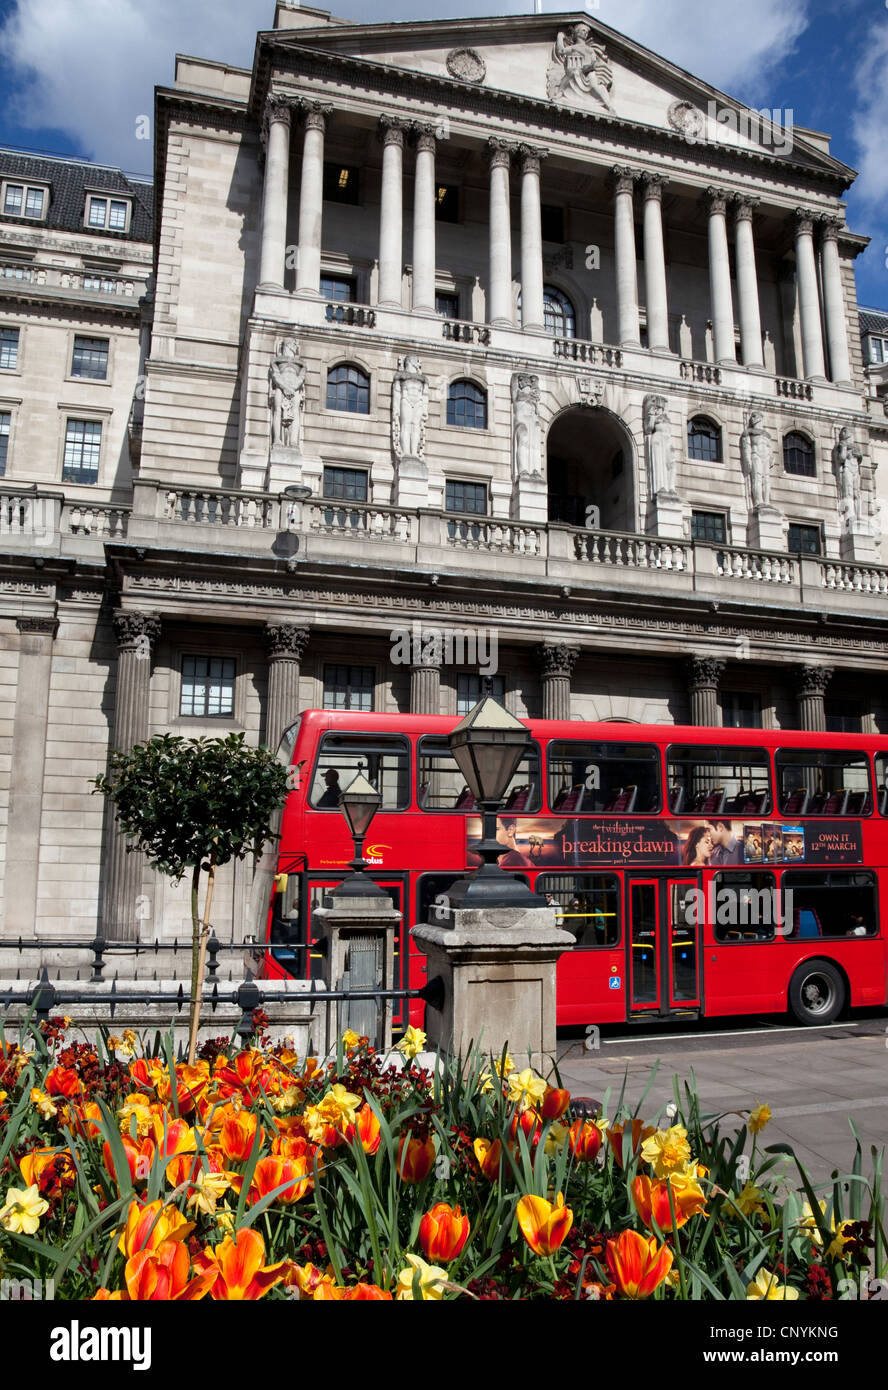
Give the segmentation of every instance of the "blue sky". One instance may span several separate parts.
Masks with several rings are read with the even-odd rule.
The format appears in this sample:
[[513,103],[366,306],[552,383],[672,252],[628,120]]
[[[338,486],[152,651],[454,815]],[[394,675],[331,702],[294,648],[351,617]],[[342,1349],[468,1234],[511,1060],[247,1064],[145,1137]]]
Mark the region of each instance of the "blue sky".
[[[857,264],[860,303],[888,307],[888,139],[885,116],[888,107],[888,0],[655,0],[589,0],[590,13],[752,106],[793,110],[795,124],[830,132],[833,154],[861,172],[848,198],[851,229],[872,237],[873,244]],[[150,143],[136,138],[137,117],[153,112],[153,85],[171,82],[174,52],[192,53],[250,67],[256,30],[272,26],[274,0],[92,0],[0,0],[0,88],[6,96],[0,111],[0,143],[85,156],[136,171],[151,171]],[[376,0],[374,20],[529,13],[534,5],[495,4],[495,0],[438,0],[434,7],[417,0]],[[366,0],[343,0],[332,8],[345,19],[366,19]],[[542,0],[545,12],[563,13],[569,6]]]

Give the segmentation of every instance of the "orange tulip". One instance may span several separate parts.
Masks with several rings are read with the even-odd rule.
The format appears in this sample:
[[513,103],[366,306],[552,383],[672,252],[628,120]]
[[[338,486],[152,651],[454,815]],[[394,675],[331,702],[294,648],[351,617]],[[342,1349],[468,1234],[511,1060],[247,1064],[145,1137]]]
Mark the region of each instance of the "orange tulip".
[[659,1246],[655,1237],[648,1238],[632,1230],[624,1230],[617,1239],[608,1240],[605,1255],[605,1259],[610,1276],[620,1293],[628,1299],[641,1299],[650,1296],[665,1279],[671,1268],[673,1261],[672,1251],[667,1245]]
[[558,1120],[567,1110],[570,1104],[570,1092],[564,1089],[559,1089],[547,1086],[540,1109],[543,1120]]
[[594,1162],[598,1156],[602,1143],[601,1130],[592,1122],[577,1119],[569,1128],[568,1137],[568,1147],[574,1158],[582,1162]]
[[510,1136],[512,1140],[516,1139],[518,1128],[522,1130],[529,1144],[533,1149],[538,1144],[542,1129],[542,1122],[535,1111],[529,1108],[513,1115],[510,1127]]
[[379,1120],[369,1105],[365,1104],[356,1112],[356,1121],[354,1126],[347,1126],[346,1137],[351,1142],[356,1137],[360,1142],[365,1154],[374,1155],[379,1149],[381,1134]]
[[[76,1179],[76,1171],[68,1150],[35,1149],[23,1155],[19,1162],[19,1167],[26,1186],[36,1185],[42,1190],[53,1185],[56,1177]],[[64,1161],[57,1166],[59,1159]]]
[[82,1093],[82,1083],[76,1071],[72,1069],[59,1066],[55,1066],[47,1073],[45,1083],[45,1090],[48,1095],[57,1095],[69,1098]]
[[194,1228],[194,1223],[187,1221],[175,1207],[165,1205],[161,1199],[144,1205],[134,1200],[128,1208],[125,1227],[119,1241],[119,1247],[128,1259],[143,1250],[155,1250],[164,1242],[179,1242],[185,1240]]
[[497,1138],[494,1142],[481,1138],[476,1138],[473,1144],[474,1154],[483,1175],[489,1182],[494,1183],[499,1179],[503,1148],[501,1140]]
[[[662,1231],[669,1231],[673,1228],[669,1197],[670,1181],[652,1181],[646,1176],[638,1176],[632,1184],[633,1201],[642,1220],[650,1229],[653,1219]],[[676,1228],[680,1228],[694,1215],[705,1208],[706,1197],[695,1182],[671,1184]]]
[[434,1143],[431,1137],[421,1140],[406,1134],[400,1140],[398,1155],[398,1173],[406,1183],[413,1184],[422,1182],[428,1175],[436,1161],[436,1152]]
[[630,1154],[624,1156],[624,1137],[625,1125],[614,1125],[609,1127],[607,1131],[607,1139],[616,1160],[621,1168],[625,1168],[627,1162],[637,1154],[643,1142],[657,1132],[653,1126],[644,1126],[640,1119],[632,1119],[631,1126],[632,1148]]
[[345,1291],[346,1301],[394,1301],[391,1292],[384,1290],[378,1286],[362,1282],[351,1287]]
[[274,1201],[289,1204],[299,1201],[313,1185],[310,1168],[305,1159],[292,1159],[274,1156],[261,1159],[256,1165],[250,1191],[250,1203],[258,1201],[285,1183],[289,1182],[289,1186],[277,1194]]
[[[150,1138],[145,1138],[139,1146],[124,1134],[121,1138],[129,1169],[130,1180],[132,1184],[146,1182],[155,1156],[155,1144]],[[106,1169],[120,1189],[121,1185],[115,1170],[110,1142],[103,1144],[103,1156]]]
[[332,1283],[332,1277],[330,1273],[325,1273],[318,1267],[310,1263],[300,1266],[292,1261],[288,1261],[284,1272],[283,1281],[287,1288],[297,1288],[302,1298],[307,1299],[313,1299],[318,1288],[324,1283]]
[[419,1240],[426,1258],[433,1263],[447,1263],[455,1259],[462,1251],[469,1237],[470,1225],[468,1216],[464,1215],[458,1205],[454,1208],[442,1202],[434,1205],[422,1218],[419,1230]]
[[[244,1162],[249,1158],[259,1125],[258,1116],[246,1111],[241,1111],[227,1118],[222,1125],[220,1136],[220,1145],[227,1159],[236,1162]],[[260,1135],[259,1143],[264,1142],[265,1130],[259,1129]]]
[[102,1117],[98,1104],[94,1102],[89,1102],[81,1106],[72,1106],[68,1118],[71,1125],[77,1133],[90,1138],[94,1138],[100,1136],[102,1132],[100,1125]]
[[533,1252],[538,1255],[550,1255],[560,1247],[573,1225],[573,1214],[570,1208],[564,1206],[563,1195],[559,1193],[554,1205],[539,1196],[527,1195],[521,1198],[517,1207],[518,1222],[525,1239]]
[[271,1266],[264,1266],[265,1247],[262,1235],[250,1227],[238,1231],[235,1237],[228,1236],[214,1249],[207,1248],[203,1253],[195,1258],[194,1265],[203,1273],[216,1272],[210,1291],[213,1299],[219,1301],[259,1300],[284,1277],[288,1261],[283,1261]]
[[203,1272],[189,1282],[190,1259],[187,1247],[181,1242],[166,1242],[153,1251],[143,1250],[127,1261],[124,1274],[129,1301],[192,1301],[204,1297],[216,1275]]

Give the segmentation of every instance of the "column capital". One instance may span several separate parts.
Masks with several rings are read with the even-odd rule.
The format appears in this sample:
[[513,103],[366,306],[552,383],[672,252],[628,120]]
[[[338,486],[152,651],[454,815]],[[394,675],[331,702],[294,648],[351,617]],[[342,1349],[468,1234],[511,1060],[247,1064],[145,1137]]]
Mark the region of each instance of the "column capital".
[[663,191],[668,187],[669,181],[664,175],[651,172],[645,172],[641,175],[645,200],[661,202]]
[[398,117],[386,114],[380,117],[378,132],[378,137],[384,146],[396,146],[403,149],[407,132],[410,124]]
[[818,222],[820,226],[822,239],[824,242],[828,241],[837,242],[839,233],[844,228],[845,224],[841,218],[832,214],[821,214],[818,218]]
[[492,137],[488,139],[487,144],[491,168],[510,168],[511,160],[516,148],[514,143],[498,137]]
[[572,677],[579,655],[579,648],[571,646],[565,643],[551,644],[544,643],[536,648],[536,655],[541,667],[543,677],[559,676],[566,677]]
[[710,688],[717,687],[725,670],[726,661],[712,656],[690,656],[686,662],[686,670],[689,683],[693,689]]
[[548,151],[524,143],[517,145],[517,153],[520,160],[522,173],[539,173],[542,161],[548,157]]
[[413,122],[410,127],[410,133],[418,152],[424,151],[432,153],[436,152],[438,127],[433,123]]
[[797,693],[802,696],[824,694],[834,674],[834,667],[802,664],[796,668],[796,683]]
[[808,235],[813,234],[815,219],[815,214],[808,210],[801,208],[796,208],[793,214],[794,229],[797,235]]
[[318,130],[324,133],[327,120],[334,110],[333,105],[303,99],[299,103],[300,114],[306,130]]
[[270,94],[267,98],[263,109],[260,134],[263,147],[267,142],[269,126],[273,123],[285,125],[289,131],[291,127],[294,110],[298,105],[293,99],[282,95]]
[[633,193],[635,183],[640,177],[640,172],[627,166],[615,165],[611,170],[613,180],[616,193]]
[[744,194],[734,195],[732,202],[736,222],[753,222],[755,211],[759,205],[761,200],[755,197]]
[[705,192],[707,210],[710,216],[721,214],[725,214],[727,209],[728,195],[726,191],[714,186],[708,186]]
[[309,627],[292,624],[277,624],[267,623],[264,628],[264,638],[268,651],[269,661],[290,660],[300,662],[311,636]]
[[16,621],[17,630],[22,634],[44,635],[55,636],[58,628],[58,619],[53,615],[39,616],[34,615],[18,617]]
[[116,644],[120,652],[133,652],[150,656],[152,648],[160,635],[161,621],[158,615],[119,609],[113,614],[113,625]]

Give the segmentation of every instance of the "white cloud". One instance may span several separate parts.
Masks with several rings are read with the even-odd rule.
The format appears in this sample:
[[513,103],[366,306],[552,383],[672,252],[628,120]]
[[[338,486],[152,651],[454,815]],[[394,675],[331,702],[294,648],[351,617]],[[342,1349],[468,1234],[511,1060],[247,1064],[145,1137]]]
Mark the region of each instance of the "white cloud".
[[867,204],[874,204],[888,198],[888,141],[886,137],[885,114],[888,97],[888,20],[883,19],[868,36],[865,50],[854,77],[853,90],[859,94],[859,104],[852,118],[852,135],[859,152],[857,161],[859,177],[854,190],[857,197]]

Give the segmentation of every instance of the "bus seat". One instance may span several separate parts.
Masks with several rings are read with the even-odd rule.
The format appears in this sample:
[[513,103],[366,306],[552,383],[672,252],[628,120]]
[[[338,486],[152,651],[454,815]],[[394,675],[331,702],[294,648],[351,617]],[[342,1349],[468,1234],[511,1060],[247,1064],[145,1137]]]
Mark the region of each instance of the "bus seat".
[[625,795],[624,788],[611,789],[608,801],[602,809],[603,813],[612,813],[617,812],[623,809],[622,803]]
[[849,794],[844,814],[851,816],[869,815],[871,807],[870,798],[868,792],[860,791]]
[[683,811],[685,802],[685,789],[681,786],[676,786],[669,789],[668,801],[668,805],[670,813],[677,815]]
[[474,797],[470,789],[465,786],[454,803],[454,808],[462,810],[473,810],[477,809]]
[[800,939],[819,938],[822,934],[819,919],[815,911],[808,909],[794,910],[794,925],[797,918],[797,928],[794,934]]
[[566,814],[574,813],[579,811],[582,803],[585,788],[583,783],[577,783],[569,790],[563,788],[553,809]]
[[637,796],[637,785],[631,785],[621,790],[614,800],[606,809],[619,814],[630,814],[634,809]]
[[790,795],[783,806],[782,811],[783,815],[792,816],[802,816],[809,812],[809,791],[804,788],[797,788]]
[[505,811],[524,811],[530,796],[531,790],[530,784],[525,784],[517,787],[511,792],[504,808]]
[[815,794],[810,798],[807,809],[807,815],[823,815],[824,809],[827,799],[825,793],[820,792]]
[[832,793],[826,800],[822,812],[823,815],[844,816],[847,812],[847,805],[849,797],[849,789],[842,788]]
[[700,808],[701,814],[708,816],[715,814],[719,814],[724,810],[725,794],[725,788],[716,788],[707,794]]

